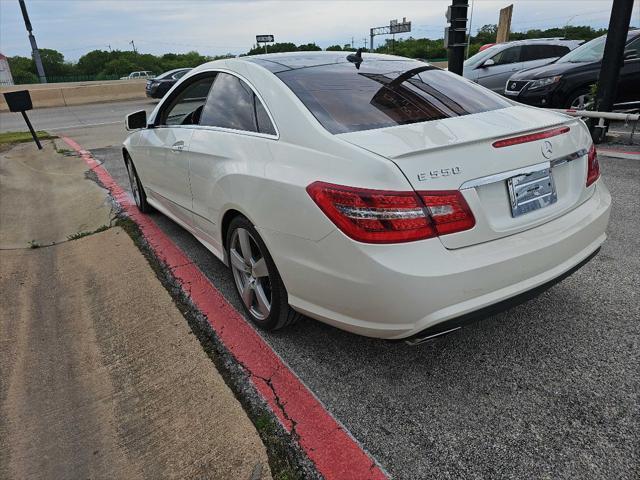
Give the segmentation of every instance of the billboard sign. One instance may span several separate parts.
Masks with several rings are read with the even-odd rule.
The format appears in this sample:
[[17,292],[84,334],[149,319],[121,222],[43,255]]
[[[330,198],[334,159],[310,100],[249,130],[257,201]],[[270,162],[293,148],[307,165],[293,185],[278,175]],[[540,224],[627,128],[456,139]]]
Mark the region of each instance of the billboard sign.
[[402,33],[411,32],[411,22],[406,20],[404,17],[401,23],[397,20],[390,20],[389,31],[390,34]]

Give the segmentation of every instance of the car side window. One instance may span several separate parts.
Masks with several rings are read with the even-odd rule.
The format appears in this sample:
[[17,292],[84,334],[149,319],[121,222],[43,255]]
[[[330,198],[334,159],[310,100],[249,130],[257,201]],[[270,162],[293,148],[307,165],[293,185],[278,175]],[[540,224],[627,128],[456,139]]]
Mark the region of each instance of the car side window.
[[254,132],[265,133],[275,135],[275,129],[269,118],[263,105],[250,87],[244,81],[233,75],[220,72],[217,76],[202,112],[199,125],[212,126]]
[[492,57],[492,59],[496,65],[515,63],[520,61],[521,46],[514,46],[501,51]]
[[556,54],[556,46],[552,45],[524,45],[522,52],[522,61],[531,61],[543,59],[552,58],[558,56],[563,56]]
[[186,85],[180,90],[167,107],[161,113],[159,117],[159,124],[168,126],[183,125],[198,125],[205,102],[215,78],[215,74],[211,74],[200,78]]
[[635,52],[635,57],[628,60],[638,60],[640,57],[640,37],[638,37],[625,46],[625,52],[630,50]]
[[177,80],[183,77],[188,71],[189,70],[185,70],[185,71],[178,72],[174,74],[173,73],[172,79]]
[[557,45],[555,46],[554,47],[554,52],[553,57],[561,57],[565,55],[571,51],[569,47],[561,45]]

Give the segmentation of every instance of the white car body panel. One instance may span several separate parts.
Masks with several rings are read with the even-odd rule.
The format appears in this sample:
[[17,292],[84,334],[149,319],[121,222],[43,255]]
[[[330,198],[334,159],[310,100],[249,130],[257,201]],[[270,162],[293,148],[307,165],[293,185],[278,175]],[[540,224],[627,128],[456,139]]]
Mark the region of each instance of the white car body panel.
[[[588,257],[604,242],[611,198],[601,179],[585,189],[587,164],[584,156],[551,169],[558,189],[558,203],[517,218],[512,218],[503,182],[463,188],[468,181],[545,162],[539,141],[498,149],[491,146],[493,140],[560,125],[570,126],[570,133],[551,138],[554,159],[589,147],[591,140],[583,124],[567,116],[521,105],[487,112],[408,125],[334,135],[327,131],[286,85],[265,68],[240,58],[207,63],[186,74],[168,93],[148,118],[151,125],[170,94],[193,75],[212,70],[230,73],[244,80],[259,95],[277,131],[277,136],[201,126],[156,127],[133,132],[123,145],[133,160],[150,204],[193,233],[215,255],[226,262],[223,225],[228,212],[240,212],[256,226],[280,273],[293,308],[319,320],[356,333],[381,338],[403,338],[442,322],[509,298],[553,280]],[[319,209],[305,189],[315,181],[372,189],[400,191],[460,189],[477,219],[474,229],[424,240],[393,244],[368,244],[351,240]],[[458,166],[461,173],[420,181],[417,176],[426,171],[446,169]],[[171,145],[184,141],[182,151],[170,152]]]

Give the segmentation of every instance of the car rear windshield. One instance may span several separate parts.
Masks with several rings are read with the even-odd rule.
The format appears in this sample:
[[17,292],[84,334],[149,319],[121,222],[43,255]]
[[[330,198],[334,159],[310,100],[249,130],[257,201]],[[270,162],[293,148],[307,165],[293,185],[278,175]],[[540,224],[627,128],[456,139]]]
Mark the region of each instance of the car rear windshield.
[[341,63],[281,71],[276,74],[297,96],[327,130],[335,134],[374,129],[441,119],[489,111],[512,106],[505,99],[454,74],[441,70],[418,61],[365,61],[357,69],[354,63]]

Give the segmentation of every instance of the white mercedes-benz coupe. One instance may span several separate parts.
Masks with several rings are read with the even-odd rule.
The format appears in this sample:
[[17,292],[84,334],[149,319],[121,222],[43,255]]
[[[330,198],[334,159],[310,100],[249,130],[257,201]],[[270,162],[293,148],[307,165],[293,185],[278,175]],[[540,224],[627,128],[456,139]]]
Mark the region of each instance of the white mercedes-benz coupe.
[[596,152],[584,122],[562,114],[517,104],[461,77],[419,61],[388,55],[333,52],[299,52],[217,60],[193,69],[170,90],[147,119],[144,110],[127,116],[127,128],[134,131],[124,143],[123,153],[136,203],[143,213],[153,207],[191,232],[206,248],[228,265],[247,314],[260,328],[277,329],[293,322],[302,314],[352,332],[373,337],[418,341],[455,330],[465,323],[529,298],[581,267],[596,254],[604,241],[612,199],[600,176]]

